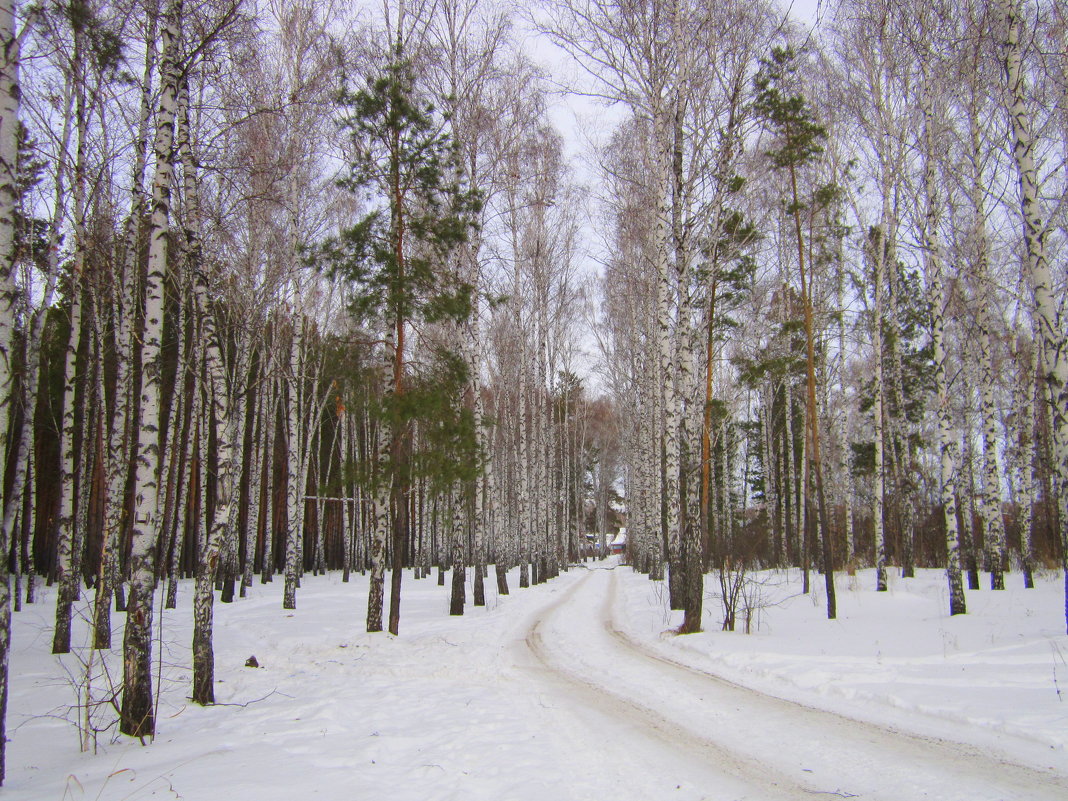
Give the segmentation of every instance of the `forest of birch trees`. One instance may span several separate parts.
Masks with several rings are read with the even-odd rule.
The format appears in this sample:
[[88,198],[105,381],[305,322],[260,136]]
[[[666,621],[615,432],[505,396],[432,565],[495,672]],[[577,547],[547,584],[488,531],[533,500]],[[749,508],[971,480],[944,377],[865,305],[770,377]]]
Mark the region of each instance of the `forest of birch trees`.
[[[672,608],[686,610],[680,633],[735,624],[736,596],[748,570],[800,567],[806,593],[819,575],[829,618],[835,616],[834,572],[873,566],[881,591],[891,570],[946,569],[948,614],[965,613],[964,587],[1004,589],[1007,574],[1064,571],[1068,614],[1068,291],[1068,11],[1054,0],[827,0],[807,26],[770,0],[546,0],[527,9],[486,0],[87,0],[0,1],[0,452],[4,457],[0,574],[0,781],[11,616],[55,586],[54,654],[72,650],[72,630],[91,631],[91,648],[122,654],[114,714],[123,735],[153,737],[153,619],[189,592],[194,616],[191,699],[214,703],[213,604],[239,602],[253,582],[276,583],[280,607],[297,608],[302,575],[369,573],[368,598],[353,598],[352,626],[400,634],[403,579],[448,583],[452,615],[507,592],[510,567],[524,588],[605,551],[621,527],[628,534],[625,562],[667,585]],[[559,125],[569,97],[589,106],[582,135]]]

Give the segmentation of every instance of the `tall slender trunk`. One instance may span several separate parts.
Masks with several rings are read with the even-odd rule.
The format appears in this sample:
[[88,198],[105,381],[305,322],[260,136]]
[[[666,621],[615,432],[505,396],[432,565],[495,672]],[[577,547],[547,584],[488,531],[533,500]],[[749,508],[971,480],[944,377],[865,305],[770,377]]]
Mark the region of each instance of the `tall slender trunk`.
[[[967,507],[962,509],[962,517],[965,522],[961,530],[964,559],[968,575],[968,590],[979,590],[979,572],[978,549],[979,545],[978,528],[975,521],[978,517],[975,506],[976,499],[974,470],[973,435],[970,420],[969,399],[965,406],[963,423],[961,427],[961,445],[962,463],[966,468],[966,489]],[[959,499],[956,505],[961,506]]]
[[1021,541],[1021,557],[1025,588],[1033,588],[1034,550],[1033,522],[1034,518],[1034,502],[1040,490],[1039,475],[1034,457],[1035,379],[1037,371],[1037,348],[1031,338],[1020,333],[1016,355],[1016,359],[1019,375],[1016,385],[1016,397],[1010,437],[1015,455],[1014,463],[1017,476],[1018,525]]
[[925,217],[923,230],[924,263],[931,323],[932,353],[937,404],[941,497],[946,532],[947,574],[951,615],[966,613],[966,603],[962,580],[961,543],[957,517],[956,459],[946,362],[947,358],[944,333],[945,315],[948,299],[943,280],[944,258],[941,239],[942,209],[936,170],[936,119],[926,74],[922,98],[924,148],[923,152]]
[[969,105],[969,135],[971,170],[969,193],[972,210],[972,225],[969,238],[971,248],[973,276],[978,306],[976,314],[978,354],[982,457],[980,513],[983,521],[986,558],[990,573],[991,589],[1004,590],[1005,531],[1001,508],[1001,472],[997,456],[997,438],[998,418],[994,400],[995,380],[991,339],[993,320],[990,306],[994,301],[989,270],[989,246],[984,196],[986,190],[981,164],[983,156],[981,145],[978,100],[973,99]]
[[[235,527],[240,469],[235,452],[239,447],[243,410],[240,403],[235,403],[228,388],[223,360],[224,345],[213,305],[209,298],[209,279],[201,251],[199,232],[199,195],[189,122],[188,84],[183,82],[179,98],[179,126],[178,147],[183,167],[185,211],[183,222],[186,250],[194,280],[194,307],[201,324],[201,335],[210,411],[205,418],[215,424],[216,461],[215,502],[205,546],[198,555],[193,602],[194,628],[192,644],[193,664],[193,701],[203,705],[214,704],[213,587],[224,542]],[[235,383],[241,380],[239,357],[235,373]]]
[[[165,609],[176,609],[178,584],[186,538],[186,529],[190,514],[194,463],[199,470],[202,464],[197,458],[193,443],[200,440],[195,431],[201,420],[203,397],[200,364],[202,347],[197,346],[196,341],[201,338],[194,335],[192,353],[179,360],[181,369],[176,375],[183,375],[187,372],[193,376],[192,389],[187,397],[186,392],[175,393],[183,409],[181,424],[184,434],[179,440],[177,434],[172,435],[176,453],[172,461],[178,465],[176,485],[170,489],[174,495],[168,526],[170,530],[168,579]],[[186,383],[183,377],[180,387]]]
[[372,507],[373,524],[370,553],[371,571],[369,586],[366,626],[367,632],[379,632],[383,630],[384,581],[386,554],[386,544],[389,532],[390,514],[390,486],[382,468],[391,438],[386,420],[381,418],[377,424],[376,446],[373,452],[373,458],[377,464]]
[[[229,445],[233,450],[230,469],[234,473],[228,478],[229,484],[225,489],[233,496],[228,504],[221,494],[218,499],[230,518],[224,522],[225,527],[220,547],[219,567],[222,572],[224,585],[220,600],[228,603],[233,601],[238,576],[241,572],[240,557],[242,530],[240,526],[241,516],[241,482],[244,463],[249,457],[244,450],[247,421],[246,400],[249,394],[250,344],[247,328],[239,323],[232,343],[233,353],[231,368],[223,370],[223,381],[228,393],[227,408],[227,424],[231,426]],[[220,365],[225,352],[223,340],[219,338]]]
[[885,456],[883,341],[883,311],[885,244],[885,215],[884,222],[875,238],[872,257],[873,265],[874,317],[872,323],[872,339],[874,382],[873,416],[874,420],[874,448],[873,517],[877,580],[876,590],[881,592],[887,590],[887,546],[884,516],[885,502]]
[[353,514],[350,518],[350,502],[348,498],[352,490],[347,477],[348,465],[354,461],[350,458],[349,447],[352,418],[339,400],[338,423],[340,427],[339,457],[341,468],[340,496],[342,499],[340,513],[340,524],[342,540],[342,553],[343,583],[347,583],[350,579],[353,553],[353,539],[350,529],[350,520],[358,514],[358,506],[353,505]]
[[[17,154],[17,133],[20,95],[18,81],[20,42],[15,29],[15,0],[0,0],[0,453],[6,453],[8,446],[8,430],[13,407],[12,352],[16,295],[13,272],[15,244],[15,213],[19,193],[16,174]],[[8,676],[11,639],[11,592],[7,554],[10,550],[10,529],[5,526],[0,531],[0,663],[0,785],[4,780],[6,768],[6,715],[9,683]],[[0,507],[4,500],[4,489],[0,481]]]
[[793,510],[797,506],[795,489],[796,485],[796,455],[794,446],[792,390],[788,380],[784,380],[782,385],[784,426],[781,450],[782,457],[780,473],[784,499],[782,514],[787,562],[799,566],[801,561],[800,550],[797,543],[797,533],[796,520]]
[[[18,522],[18,528],[21,540],[20,555],[20,571],[26,578],[25,594],[25,600],[28,605],[36,602],[36,572],[35,568],[32,505],[30,497],[31,493],[26,492],[23,498],[21,518]],[[32,448],[26,456],[27,466],[27,486],[34,486],[36,481],[36,459]],[[19,611],[18,599],[16,599],[16,611]]]
[[143,738],[155,735],[155,723],[152,698],[151,665],[154,573],[153,548],[157,540],[159,488],[157,483],[161,459],[159,423],[162,368],[163,292],[167,257],[168,223],[173,166],[171,161],[179,74],[177,52],[183,0],[170,0],[161,35],[161,84],[154,149],[156,162],[153,186],[142,352],[142,379],[134,495],[135,499],[130,565],[130,591],[124,640],[124,676],[120,730],[124,734]]
[[[72,552],[72,568],[68,578],[70,584],[68,596],[75,602],[80,599],[80,588],[83,572],[83,561],[90,523],[90,504],[94,489],[95,464],[98,456],[103,418],[103,397],[97,390],[100,385],[93,374],[92,366],[99,363],[95,360],[91,344],[87,362],[90,368],[85,385],[82,415],[83,426],[82,441],[78,459],[77,474],[79,478],[77,489],[76,514],[73,529]],[[95,310],[90,306],[89,315],[95,315]]]
[[452,571],[450,602],[450,615],[457,616],[463,615],[466,602],[465,560],[466,518],[465,500],[463,491],[459,484],[453,484],[449,506],[450,512],[449,561]]
[[[165,609],[175,608],[177,599],[177,574],[180,569],[181,534],[184,530],[184,508],[181,502],[189,482],[189,409],[191,402],[185,391],[191,365],[196,363],[201,338],[195,309],[190,313],[188,298],[192,293],[189,287],[192,255],[187,243],[178,240],[181,253],[176,260],[177,277],[178,313],[175,327],[178,352],[175,367],[174,389],[165,427],[168,456],[160,466],[160,485],[163,495],[161,499],[162,508],[156,571],[161,580],[167,575],[168,581],[164,605]],[[194,394],[199,390],[199,383],[195,378],[192,385]],[[186,123],[179,121],[179,129],[183,130]]]
[[[265,385],[261,372],[258,376],[252,433],[252,447],[249,455],[250,465],[248,487],[248,514],[243,532],[243,547],[245,558],[242,568],[242,577],[239,597],[246,597],[248,589],[252,586],[255,564],[255,552],[259,539],[262,491],[263,435],[265,424]],[[257,367],[262,371],[262,364]]]
[[543,291],[537,291],[536,338],[536,347],[531,353],[531,368],[534,378],[531,383],[532,452],[531,457],[533,473],[533,502],[530,511],[534,526],[534,566],[533,584],[545,582],[543,566],[550,544],[550,526],[548,496],[549,425],[551,421],[551,410],[549,400],[551,388],[546,386],[548,378],[547,340],[548,334],[544,312]]
[[59,587],[53,647],[53,654],[69,653],[70,649],[72,607],[79,589],[78,577],[74,569],[77,558],[73,550],[76,497],[75,466],[76,409],[78,356],[82,333],[83,273],[85,254],[85,175],[87,111],[86,106],[86,86],[83,57],[84,35],[80,26],[75,26],[72,61],[72,80],[74,99],[74,117],[77,139],[73,173],[74,229],[73,258],[71,272],[71,292],[70,331],[65,357],[63,414],[60,435],[60,476],[61,492],[56,539],[56,576]]
[[670,204],[672,150],[666,112],[655,113],[654,132],[656,197],[655,218],[652,246],[656,269],[656,287],[658,376],[657,385],[662,413],[662,427],[654,447],[661,453],[662,498],[661,530],[669,568],[669,601],[672,609],[683,609],[682,592],[681,542],[679,527],[681,518],[680,497],[680,475],[679,408],[677,386],[677,360],[675,328],[672,312],[671,264],[669,256]]
[[781,539],[782,535],[777,512],[779,500],[778,484],[776,474],[776,465],[772,441],[772,408],[767,399],[768,394],[766,386],[763,390],[764,399],[760,406],[761,428],[761,460],[763,465],[765,506],[768,523],[771,527],[771,565],[781,566]]
[[[849,565],[855,565],[856,559],[854,535],[853,512],[852,508],[854,491],[847,433],[847,419],[848,413],[846,383],[846,315],[839,313],[838,317],[837,330],[839,366],[838,391],[841,410],[835,417],[835,435],[838,441],[838,472],[841,483],[839,496],[843,507],[844,521],[845,559]],[[837,277],[837,305],[839,310],[845,309],[845,280],[844,257],[839,259],[840,268]]]
[[[517,451],[515,463],[519,476],[517,499],[517,520],[516,535],[518,539],[518,559],[520,566],[519,588],[527,588],[530,584],[529,574],[530,550],[534,528],[531,524],[530,499],[530,476],[531,466],[528,457],[528,441],[530,437],[530,431],[528,403],[528,375],[524,366],[520,366],[517,390],[518,400],[517,425]],[[519,331],[517,318],[517,336]]]
[[291,320],[292,334],[287,382],[290,388],[287,403],[287,519],[285,548],[283,609],[296,609],[296,592],[298,579],[300,542],[303,538],[304,498],[305,492],[302,454],[303,448],[301,415],[306,404],[304,397],[303,352],[304,318],[299,313]]
[[72,594],[78,590],[78,577],[74,573],[74,554],[73,549],[76,503],[75,466],[76,427],[77,361],[82,325],[82,293],[80,276],[74,276],[70,317],[71,329],[65,356],[64,404],[60,437],[61,464],[60,469],[61,497],[56,540],[56,577],[59,590],[57,596],[56,618],[52,649],[53,654],[69,654],[71,643],[71,619],[73,603],[77,600]]
[[473,424],[480,453],[485,460],[483,472],[474,482],[473,515],[473,565],[474,571],[473,594],[473,605],[477,607],[486,605],[484,581],[488,520],[490,504],[488,485],[491,480],[492,470],[488,437],[484,421],[485,417],[480,370],[483,359],[480,331],[479,310],[475,308],[467,341],[471,374],[470,390],[472,399]]
[[1013,155],[1018,177],[1023,238],[1026,250],[1026,272],[1031,287],[1038,337],[1042,341],[1044,370],[1043,379],[1052,402],[1051,419],[1054,471],[1058,479],[1060,506],[1060,538],[1065,591],[1065,620],[1068,629],[1068,350],[1064,323],[1059,305],[1053,295],[1053,283],[1045,242],[1048,230],[1039,196],[1037,174],[1034,162],[1034,140],[1026,91],[1021,30],[1023,23],[1022,4],[1017,0],[997,0],[1004,20],[1004,68],[1006,83],[1006,103],[1013,143]]
[[131,367],[134,354],[134,309],[139,281],[140,228],[144,205],[143,185],[147,162],[149,124],[152,113],[152,77],[155,66],[157,14],[150,12],[146,37],[145,71],[141,85],[141,102],[130,191],[131,204],[123,232],[122,273],[112,277],[110,307],[116,357],[112,420],[107,446],[106,495],[102,553],[94,603],[94,648],[111,649],[110,607],[112,594],[119,579],[122,547],[126,525],[126,492],[133,433],[131,429],[133,420],[132,373]]
[[891,251],[886,260],[887,271],[887,321],[896,334],[887,341],[890,372],[887,421],[889,429],[892,488],[892,507],[898,523],[899,558],[902,578],[914,578],[913,549],[914,528],[913,491],[912,474],[915,468],[911,463],[908,423],[905,407],[904,373],[899,334],[902,330],[899,302],[902,291],[899,268],[896,262],[896,255]]
[[[275,570],[275,552],[276,509],[275,502],[276,496],[274,479],[275,459],[275,440],[278,423],[278,405],[282,396],[280,379],[271,377],[273,370],[273,356],[268,353],[267,357],[270,361],[264,386],[269,395],[267,406],[263,470],[266,477],[266,488],[264,500],[264,534],[261,573],[261,584],[272,583]],[[268,341],[267,350],[273,352]]]
[[795,231],[797,238],[806,341],[806,362],[808,439],[811,450],[811,463],[814,474],[817,498],[816,499],[820,531],[819,539],[822,544],[822,559],[824,568],[827,612],[828,619],[836,619],[836,601],[833,574],[833,550],[831,546],[831,533],[825,501],[820,441],[819,420],[816,395],[815,343],[812,294],[814,277],[806,273],[806,267],[796,181],[796,173],[792,165],[790,170],[794,209]]
[[[53,219],[49,228],[48,264],[43,295],[38,311],[32,315],[32,322],[27,328],[24,345],[25,363],[22,393],[24,413],[22,426],[12,433],[14,440],[11,445],[14,451],[14,476],[4,504],[2,541],[11,542],[17,513],[24,505],[21,499],[25,496],[28,501],[26,513],[32,514],[34,503],[32,491],[26,490],[34,484],[27,481],[34,427],[34,412],[37,407],[41,366],[42,336],[48,311],[52,306],[57,282],[60,274],[59,251],[63,218],[66,213],[66,169],[69,158],[69,144],[74,118],[74,75],[68,73],[65,90],[65,110],[60,141],[60,155],[56,169]],[[29,587],[33,587],[33,569],[29,573]]]

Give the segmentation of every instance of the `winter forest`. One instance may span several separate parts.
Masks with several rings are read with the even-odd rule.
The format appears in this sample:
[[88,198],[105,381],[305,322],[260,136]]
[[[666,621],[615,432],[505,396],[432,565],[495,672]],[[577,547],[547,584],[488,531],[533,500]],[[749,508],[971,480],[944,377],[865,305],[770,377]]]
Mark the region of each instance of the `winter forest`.
[[745,587],[757,571],[794,570],[827,619],[837,618],[835,575],[860,576],[876,593],[919,570],[940,570],[945,617],[968,614],[966,590],[1005,591],[1007,577],[1063,576],[1068,612],[1068,7],[1054,0],[825,0],[795,11],[774,0],[545,0],[522,7],[495,0],[0,0],[0,509],[0,782],[5,746],[20,735],[5,726],[13,620],[48,601],[54,624],[34,648],[67,655],[86,626],[93,650],[114,654],[111,698],[83,721],[147,742],[158,732],[157,619],[167,609],[191,609],[187,697],[200,706],[216,703],[216,607],[270,586],[279,619],[301,607],[302,581],[329,573],[366,589],[350,596],[349,628],[405,636],[403,595],[417,585],[444,585],[453,617],[621,551],[619,564],[658,583],[682,633],[751,627]]

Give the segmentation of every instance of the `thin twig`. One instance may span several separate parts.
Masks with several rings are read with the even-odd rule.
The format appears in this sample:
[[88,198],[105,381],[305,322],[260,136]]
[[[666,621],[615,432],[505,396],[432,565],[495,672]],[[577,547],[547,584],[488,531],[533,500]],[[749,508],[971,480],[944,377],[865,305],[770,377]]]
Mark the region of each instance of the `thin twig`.
[[253,704],[261,702],[274,695],[279,695],[288,698],[292,698],[292,696],[280,692],[276,690],[273,690],[263,697],[251,700],[247,702],[240,703],[234,702],[216,702],[210,706],[225,707],[237,707],[242,708],[247,707]]

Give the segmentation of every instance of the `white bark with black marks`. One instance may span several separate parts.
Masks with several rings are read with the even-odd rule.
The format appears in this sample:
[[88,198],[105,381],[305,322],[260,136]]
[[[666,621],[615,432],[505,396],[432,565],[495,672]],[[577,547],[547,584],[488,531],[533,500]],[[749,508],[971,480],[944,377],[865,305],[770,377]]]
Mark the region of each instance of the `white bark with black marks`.
[[[13,263],[15,247],[15,216],[18,193],[16,173],[19,106],[19,73],[20,43],[15,27],[16,0],[0,0],[0,453],[7,453],[9,423],[12,407],[12,349],[16,295],[13,273]],[[10,549],[10,530],[5,527],[0,532],[0,579],[0,785],[4,781],[6,766],[6,715],[8,692],[8,667],[11,627],[11,594],[7,555]],[[0,486],[0,503],[3,499],[3,486]]]
[[154,736],[155,730],[151,670],[152,633],[155,550],[159,525],[160,409],[162,366],[163,297],[167,259],[171,187],[173,172],[172,151],[179,79],[178,50],[182,0],[170,0],[161,32],[161,78],[154,147],[155,167],[152,189],[152,207],[146,282],[142,356],[142,379],[134,491],[134,512],[129,564],[130,582],[124,643],[124,675],[120,732],[142,738]]
[[938,423],[939,482],[946,534],[947,574],[950,616],[967,612],[962,578],[961,541],[957,518],[956,449],[950,397],[945,339],[946,310],[949,302],[943,275],[945,260],[941,235],[942,216],[943,212],[937,172],[938,123],[929,86],[924,85],[921,101],[924,122],[923,139],[924,223],[923,227],[924,265],[931,326],[932,352]]
[[1053,281],[1045,241],[1049,230],[1040,199],[1034,156],[1035,143],[1023,66],[1024,47],[1021,38],[1024,17],[1020,0],[997,0],[1003,19],[1003,50],[1006,97],[1014,159],[1018,178],[1023,237],[1026,251],[1026,269],[1032,293],[1037,339],[1041,339],[1044,369],[1042,378],[1050,398],[1053,448],[1053,466],[1059,485],[1061,554],[1065,585],[1065,615],[1068,628],[1068,352],[1065,323],[1061,315],[1061,307],[1053,295]]
[[874,314],[871,326],[872,332],[872,355],[874,378],[873,390],[874,394],[873,411],[874,450],[873,515],[877,591],[887,591],[887,544],[884,520],[885,466],[884,452],[885,448],[883,344],[884,273],[885,257],[884,228],[880,228],[875,237],[874,252],[871,256],[874,299]]
[[292,331],[289,356],[289,368],[285,378],[288,386],[287,411],[287,492],[286,501],[287,505],[284,572],[283,609],[295,609],[301,544],[303,536],[304,500],[305,490],[302,453],[303,449],[301,411],[304,405],[304,380],[303,369],[305,358],[303,343],[305,322],[302,314],[297,314],[291,321]]

